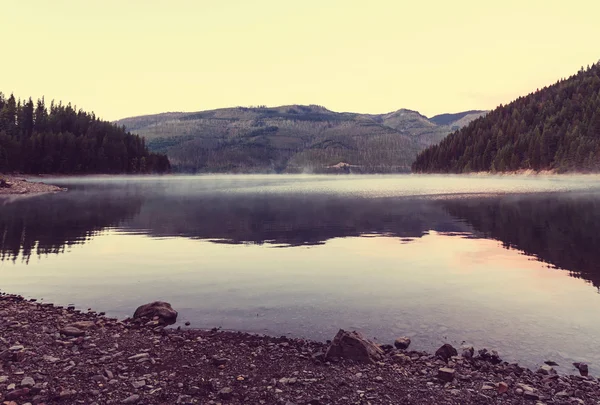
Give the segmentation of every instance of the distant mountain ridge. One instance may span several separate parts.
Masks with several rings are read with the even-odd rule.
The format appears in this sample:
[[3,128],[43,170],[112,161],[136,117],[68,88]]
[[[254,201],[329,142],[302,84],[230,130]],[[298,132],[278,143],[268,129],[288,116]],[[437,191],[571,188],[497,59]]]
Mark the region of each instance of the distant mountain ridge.
[[483,110],[437,116],[440,125],[416,111],[405,109],[383,114],[364,114],[332,111],[318,105],[288,105],[276,107],[239,107],[193,112],[171,112],[121,119],[115,123],[125,126],[127,130],[145,137],[149,150],[167,154],[174,168],[181,171],[196,172],[335,172],[340,170],[362,172],[407,172],[419,151],[439,141],[452,131],[485,114]]

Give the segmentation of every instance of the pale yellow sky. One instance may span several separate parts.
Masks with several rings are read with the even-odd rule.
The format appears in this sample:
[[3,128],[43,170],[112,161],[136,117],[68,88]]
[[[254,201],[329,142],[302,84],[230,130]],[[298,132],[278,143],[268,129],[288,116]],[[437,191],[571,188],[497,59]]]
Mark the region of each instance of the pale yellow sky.
[[193,111],[239,105],[321,104],[332,110],[379,113],[405,108],[415,109],[427,115],[471,109],[489,109],[571,74],[600,59],[600,0],[586,0],[420,1],[348,0],[101,0],[0,0],[0,91],[23,97],[32,96],[71,102],[106,119],[169,111]]

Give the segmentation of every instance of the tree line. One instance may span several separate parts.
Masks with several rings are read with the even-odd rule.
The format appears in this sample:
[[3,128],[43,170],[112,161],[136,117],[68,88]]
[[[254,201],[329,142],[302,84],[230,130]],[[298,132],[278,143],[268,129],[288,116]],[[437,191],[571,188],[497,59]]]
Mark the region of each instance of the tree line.
[[170,170],[170,164],[166,155],[148,152],[143,138],[128,132],[124,128],[98,118],[94,115],[68,105],[51,103],[49,108],[46,107],[44,98],[38,99],[35,104],[31,98],[25,101],[17,100],[12,94],[7,98],[0,91],[0,172],[16,172],[34,174],[56,173],[67,174],[106,173],[162,173]]
[[600,62],[566,79],[560,80],[555,84],[518,99],[507,105],[498,107],[487,115],[448,136],[438,144],[430,147],[420,153],[411,168],[416,172],[431,172],[458,173],[484,171],[500,172],[524,169],[541,170],[554,170],[558,172],[580,171],[593,172],[600,171]]

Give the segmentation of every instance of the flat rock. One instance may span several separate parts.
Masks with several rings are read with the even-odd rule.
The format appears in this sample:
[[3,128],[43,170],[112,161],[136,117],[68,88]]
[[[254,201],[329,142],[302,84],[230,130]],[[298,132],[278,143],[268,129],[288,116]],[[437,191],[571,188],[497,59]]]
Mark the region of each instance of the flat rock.
[[67,326],[63,328],[58,331],[63,335],[71,337],[75,337],[84,336],[86,332],[82,330],[73,326]]
[[140,396],[136,394],[135,394],[128,397],[121,402],[124,404],[131,404],[136,403],[140,400]]
[[455,370],[451,368],[443,367],[445,368],[440,368],[438,371],[438,378],[443,381],[448,382],[450,382],[454,380],[455,374]]

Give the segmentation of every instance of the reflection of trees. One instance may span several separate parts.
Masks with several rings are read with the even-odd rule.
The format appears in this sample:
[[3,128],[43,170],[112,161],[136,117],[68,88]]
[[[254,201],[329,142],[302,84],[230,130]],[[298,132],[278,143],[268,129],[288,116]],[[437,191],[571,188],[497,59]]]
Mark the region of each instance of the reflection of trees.
[[464,219],[477,230],[492,238],[502,241],[505,248],[516,248],[545,262],[569,271],[571,276],[585,279],[592,282],[594,286],[600,287],[600,199],[591,195],[555,194],[542,196],[513,196],[501,198],[463,199],[465,200],[444,201],[443,204],[451,215]]
[[179,236],[217,240],[229,243],[272,243],[292,245],[318,244],[335,237],[354,236],[369,233],[388,234],[399,237],[419,237],[431,229],[443,231],[464,231],[467,227],[452,222],[445,211],[436,205],[424,200],[355,198],[337,196],[295,195],[219,194],[177,198],[164,195],[148,198],[140,213],[129,225],[136,230],[146,231],[154,236]]
[[24,260],[28,261],[34,250],[37,255],[53,253],[62,253],[66,246],[83,243],[104,228],[117,225],[126,218],[130,218],[138,212],[141,204],[141,199],[130,196],[126,198],[118,198],[98,193],[70,192],[64,194],[42,195],[23,198],[7,201],[0,200],[0,260],[15,259],[21,254]]

